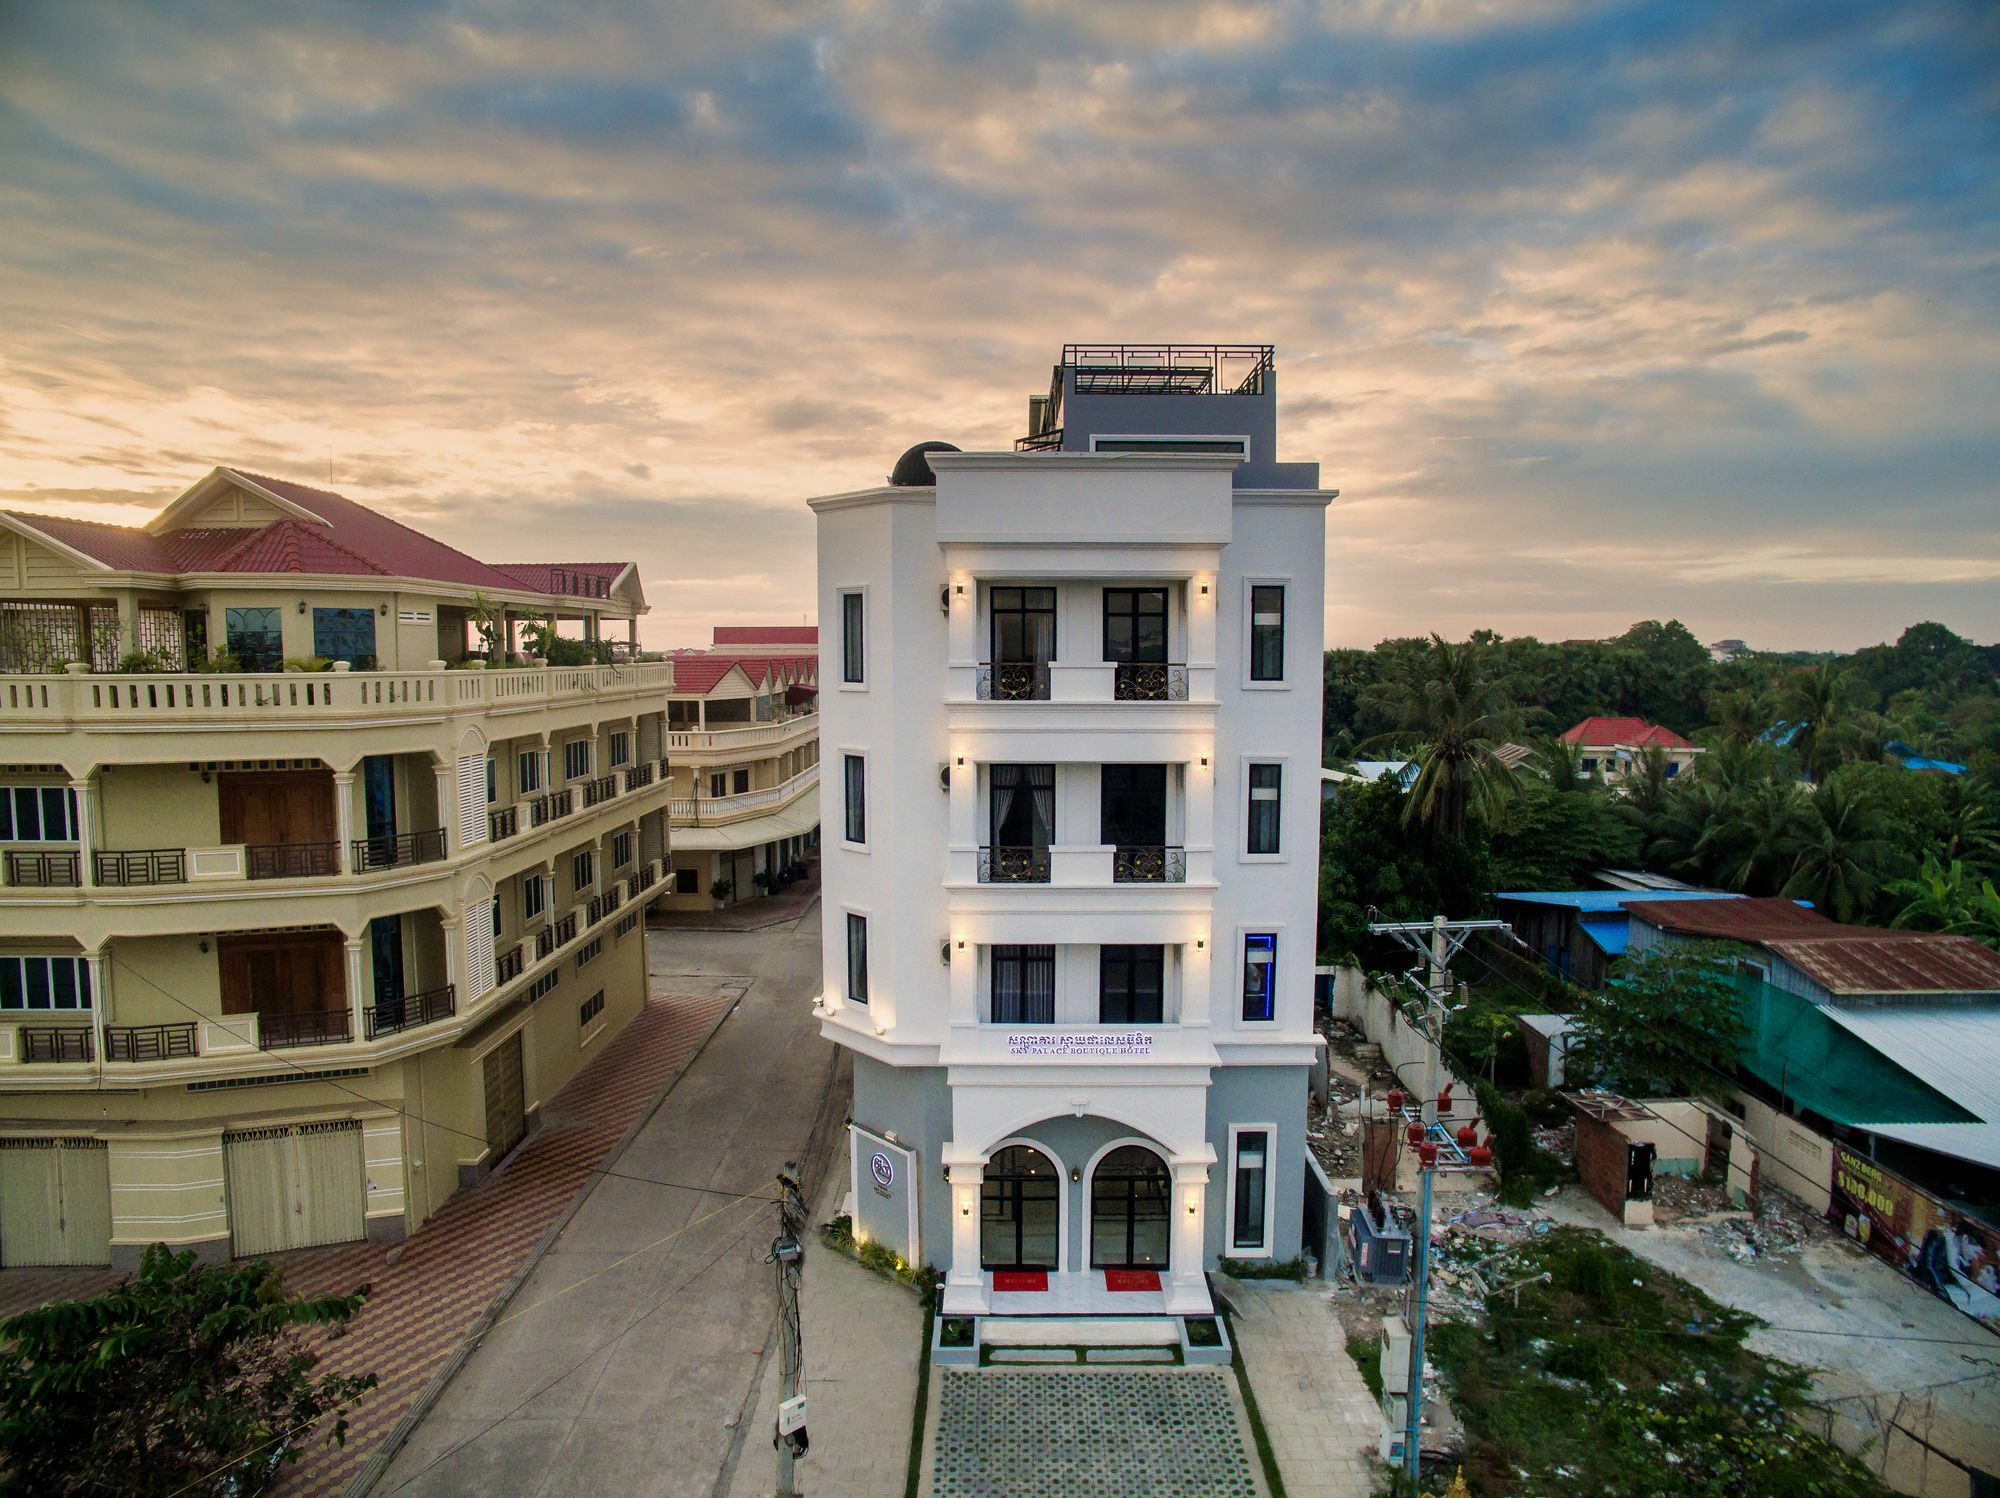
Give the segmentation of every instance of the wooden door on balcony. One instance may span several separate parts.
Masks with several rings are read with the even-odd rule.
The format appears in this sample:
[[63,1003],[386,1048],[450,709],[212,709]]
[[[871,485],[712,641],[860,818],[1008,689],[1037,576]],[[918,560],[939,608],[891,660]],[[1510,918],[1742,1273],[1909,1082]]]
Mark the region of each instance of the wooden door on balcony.
[[286,1016],[346,1010],[348,1004],[340,934],[330,932],[295,932],[264,936],[220,937],[218,946],[223,1014],[257,1013]]
[[274,845],[334,842],[337,836],[332,771],[323,769],[274,772],[222,772],[218,779],[221,840],[224,844]]

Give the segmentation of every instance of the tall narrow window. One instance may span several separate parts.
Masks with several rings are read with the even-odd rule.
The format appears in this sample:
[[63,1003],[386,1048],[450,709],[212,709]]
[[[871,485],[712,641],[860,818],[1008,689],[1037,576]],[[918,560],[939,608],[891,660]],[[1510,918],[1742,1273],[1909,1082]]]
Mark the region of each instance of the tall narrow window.
[[595,868],[594,852],[590,850],[583,850],[574,854],[572,860],[572,892],[582,892],[593,884]]
[[1107,945],[1100,948],[1100,1024],[1158,1024],[1164,1021],[1164,948],[1157,945]]
[[848,999],[853,1003],[866,1005],[868,1001],[868,969],[867,922],[865,917],[850,912],[847,916],[847,945]]
[[845,683],[859,684],[865,680],[864,596],[858,592],[846,592],[841,595],[842,623],[842,678]]
[[847,842],[854,844],[866,844],[865,761],[861,755],[844,755],[844,835]]
[[1250,680],[1262,682],[1277,682],[1284,680],[1284,655],[1285,587],[1280,584],[1259,584],[1251,587],[1250,622]]
[[520,752],[517,758],[517,789],[519,794],[524,796],[540,791],[543,781],[541,752],[537,750]]
[[1053,765],[995,764],[991,770],[991,843],[996,847],[1046,850],[1052,842],[1055,811],[1055,769]]
[[1277,855],[1280,851],[1281,765],[1277,763],[1253,763],[1248,768],[1248,791],[1246,852],[1251,855]]
[[1235,1135],[1232,1244],[1236,1249],[1267,1249],[1266,1208],[1267,1158],[1270,1138],[1264,1130],[1245,1130]]
[[1117,589],[1107,588],[1104,593],[1104,660],[1117,663],[1158,663],[1167,660],[1167,591],[1163,588]]
[[564,772],[566,781],[579,780],[587,777],[590,772],[592,742],[588,739],[577,739],[566,742],[564,746]]
[[1055,1016],[1055,949],[1053,945],[994,946],[991,960],[992,1022],[998,1024],[1031,1025],[1053,1025]]
[[523,922],[531,922],[542,914],[547,905],[547,886],[543,877],[539,875],[525,876],[521,885]]
[[1245,1021],[1269,1021],[1275,1018],[1276,938],[1275,933],[1255,933],[1245,935],[1242,1017]]

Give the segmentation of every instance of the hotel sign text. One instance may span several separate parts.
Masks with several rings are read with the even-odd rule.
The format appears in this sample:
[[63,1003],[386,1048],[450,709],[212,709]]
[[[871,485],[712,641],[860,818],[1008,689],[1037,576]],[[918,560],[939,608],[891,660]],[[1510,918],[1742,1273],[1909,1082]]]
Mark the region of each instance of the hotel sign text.
[[1020,1057],[1126,1057],[1151,1055],[1153,1035],[1144,1029],[1127,1031],[1059,1032],[1022,1031],[1010,1033],[1008,1037],[1008,1055]]

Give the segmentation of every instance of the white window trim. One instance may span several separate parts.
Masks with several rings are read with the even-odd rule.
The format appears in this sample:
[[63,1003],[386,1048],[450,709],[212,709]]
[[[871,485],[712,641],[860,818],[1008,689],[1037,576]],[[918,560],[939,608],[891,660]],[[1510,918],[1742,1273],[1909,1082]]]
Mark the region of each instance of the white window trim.
[[100,1000],[95,990],[95,975],[91,955],[85,953],[12,952],[0,955],[6,960],[23,964],[21,991],[26,992],[25,964],[29,962],[68,962],[74,964],[78,989],[88,985],[91,989],[88,1004],[65,1006],[50,1005],[46,1008],[14,1007],[0,1007],[0,1013],[12,1017],[31,1018],[42,1015],[90,1015],[98,1008]]
[[[1282,754],[1245,754],[1240,757],[1238,801],[1240,812],[1239,834],[1236,839],[1237,862],[1247,864],[1282,864],[1290,861],[1284,823],[1287,801],[1292,793],[1291,756]],[[1279,806],[1279,851],[1274,854],[1254,854],[1247,851],[1248,843],[1250,796],[1250,770],[1252,765],[1276,764],[1280,767]]]
[[[576,849],[571,854],[571,872],[572,894],[578,895],[597,892],[598,861],[596,848]],[[577,879],[577,860],[585,858],[590,859],[590,878],[581,884]]]
[[[1283,988],[1282,984],[1289,946],[1283,922],[1263,922],[1238,925],[1234,949],[1235,977],[1231,990],[1232,999],[1231,1018],[1235,1026],[1261,1035],[1266,1027],[1278,1027],[1281,1017]],[[1276,940],[1271,990],[1272,1012],[1270,1019],[1248,1020],[1243,1018],[1243,971],[1247,963],[1247,937],[1252,934],[1274,936]]]
[[[1242,644],[1238,656],[1242,689],[1249,691],[1290,690],[1293,685],[1290,668],[1293,621],[1293,594],[1296,590],[1293,577],[1264,575],[1243,577],[1241,591]],[[1281,653],[1281,677],[1276,680],[1256,680],[1252,678],[1252,600],[1257,586],[1281,586],[1284,590],[1283,649]]]
[[[1227,1257],[1243,1259],[1268,1259],[1274,1256],[1273,1239],[1276,1175],[1275,1162],[1277,1130],[1275,1123],[1232,1123],[1228,1128],[1227,1185],[1223,1239]],[[1235,1229],[1238,1170],[1238,1135],[1251,1132],[1263,1132],[1266,1139],[1265,1143],[1263,1238],[1262,1244],[1254,1249],[1235,1245]]]
[[[546,749],[538,748],[516,752],[516,795],[523,796],[543,794],[548,790],[549,770],[548,759],[549,755]],[[534,761],[537,784],[531,787],[521,784],[521,762],[529,760]]]
[[[850,692],[866,691],[871,677],[870,655],[875,633],[869,586],[864,584],[836,589],[834,678],[837,689]],[[845,598],[850,595],[861,598],[862,644],[860,681],[847,681],[846,674]]]
[[[607,737],[607,768],[614,769],[629,766],[632,762],[633,737],[631,730],[613,730]],[[619,746],[622,741],[624,749],[623,755],[619,754]]]
[[79,844],[83,809],[74,793],[74,787],[65,782],[11,782],[0,788],[10,799],[11,804],[19,791],[33,791],[38,799],[43,791],[54,789],[66,792],[66,805],[74,811],[72,832],[70,836],[53,838],[45,835],[32,839],[19,837],[19,819],[17,805],[10,804],[10,811],[14,813],[15,835],[9,840],[10,844],[25,847],[65,847]]
[[[590,737],[579,737],[565,740],[562,747],[565,764],[565,784],[590,779],[592,775],[592,768],[594,739]],[[579,773],[572,775],[568,768],[569,751],[579,745],[584,746],[583,767]]]
[[[549,916],[552,904],[552,891],[548,888],[549,876],[540,873],[523,878],[521,907],[523,912],[522,919],[524,929],[529,922]],[[531,885],[541,886],[541,906],[531,914],[527,909],[526,892]]]
[[869,841],[855,842],[847,839],[846,760],[850,755],[862,761],[862,801],[864,834],[871,835],[876,808],[873,803],[870,755],[866,749],[842,746],[838,751],[840,758],[840,769],[838,802],[840,845],[846,850],[866,854],[871,850]]

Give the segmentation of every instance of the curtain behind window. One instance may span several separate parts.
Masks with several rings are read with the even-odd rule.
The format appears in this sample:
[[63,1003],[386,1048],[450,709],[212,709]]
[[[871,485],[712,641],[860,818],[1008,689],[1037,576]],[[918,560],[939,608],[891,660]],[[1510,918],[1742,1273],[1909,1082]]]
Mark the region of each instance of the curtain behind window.
[[995,946],[992,956],[992,1022],[998,1024],[1047,1025],[1054,1023],[1055,949],[1053,945],[1033,946]]

